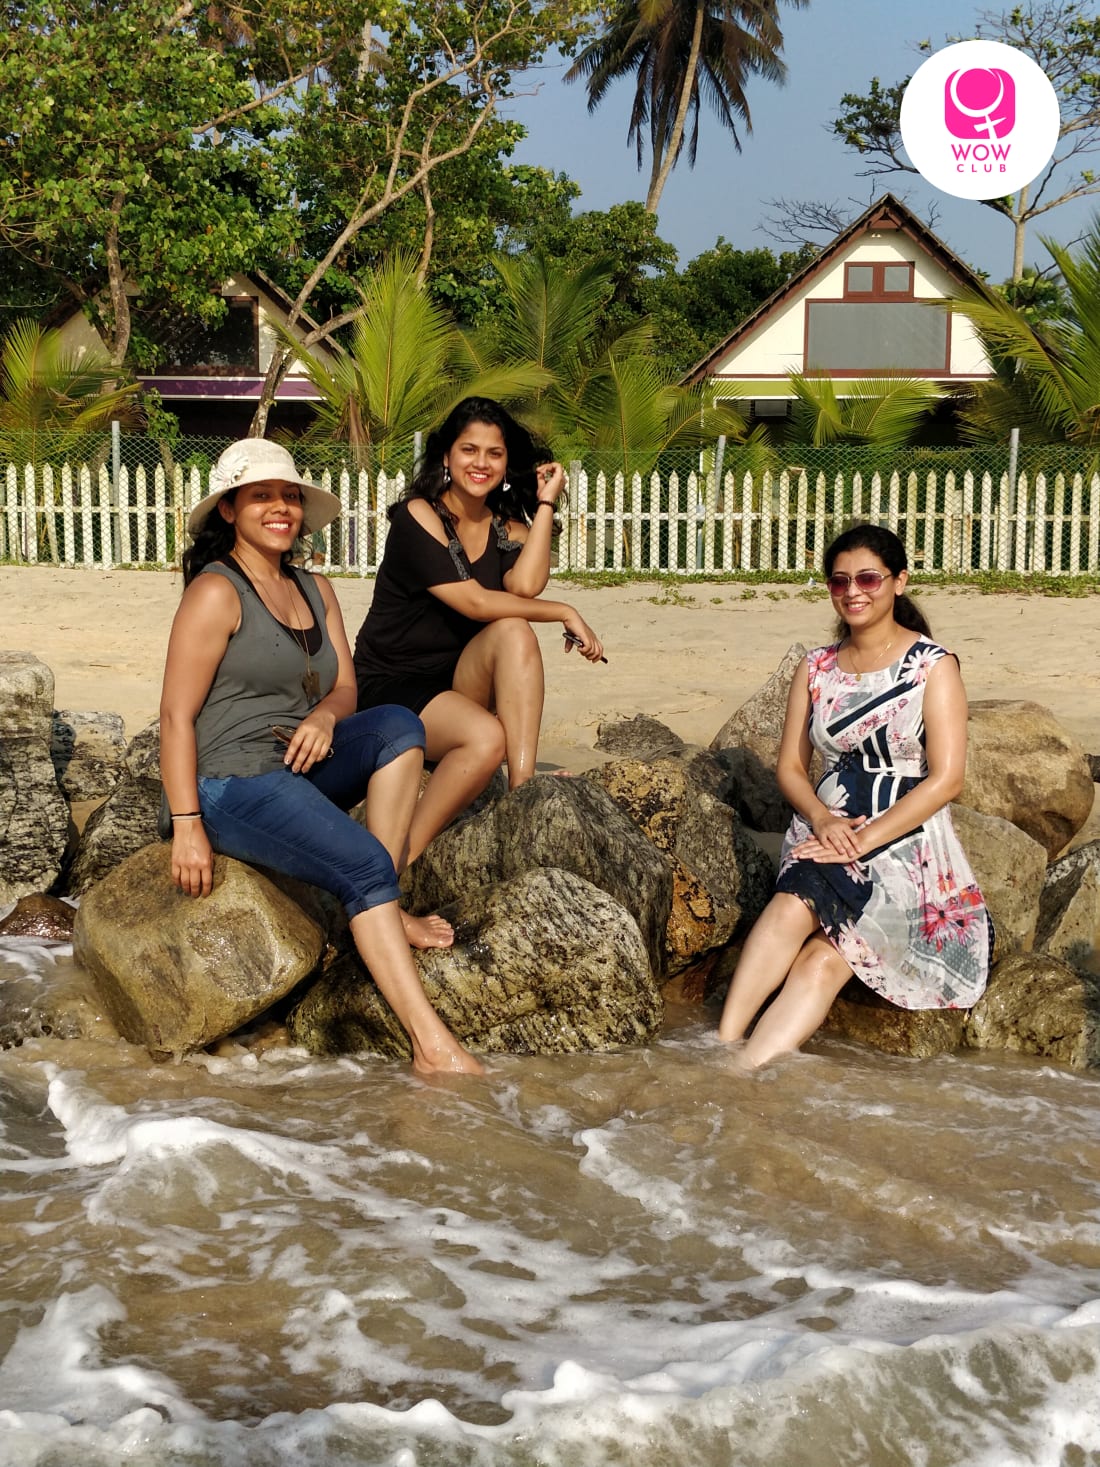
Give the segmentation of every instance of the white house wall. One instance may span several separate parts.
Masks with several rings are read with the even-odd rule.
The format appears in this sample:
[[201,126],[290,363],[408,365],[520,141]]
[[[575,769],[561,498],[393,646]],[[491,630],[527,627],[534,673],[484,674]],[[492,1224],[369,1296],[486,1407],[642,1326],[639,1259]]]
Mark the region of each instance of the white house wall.
[[[733,377],[740,379],[785,379],[789,372],[803,370],[807,299],[838,300],[844,295],[845,265],[854,262],[911,263],[914,267],[914,291],[917,299],[944,299],[956,294],[953,278],[906,234],[895,230],[860,237],[848,250],[835,256],[807,285],[777,307],[774,313],[753,329],[711,368],[711,378]],[[990,376],[989,365],[970,321],[956,314],[951,323],[949,370],[953,377]]]

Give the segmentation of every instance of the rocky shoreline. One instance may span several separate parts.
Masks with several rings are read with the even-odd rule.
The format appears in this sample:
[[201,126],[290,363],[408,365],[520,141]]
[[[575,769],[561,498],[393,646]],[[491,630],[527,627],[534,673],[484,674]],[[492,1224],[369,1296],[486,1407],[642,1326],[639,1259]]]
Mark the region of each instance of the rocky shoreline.
[[[728,719],[707,747],[686,743],[657,719],[641,716],[601,724],[596,744],[608,761],[572,779],[540,775],[509,795],[501,779],[410,868],[402,882],[410,911],[443,910],[457,926],[455,948],[416,955],[430,998],[463,1042],[483,1052],[592,1052],[645,1042],[658,1031],[666,1000],[709,1002],[722,996],[745,933],[771,894],[776,850],[788,813],[773,773],[790,678],[804,649],[795,645],[761,689]],[[214,896],[197,903],[175,891],[156,826],[160,799],[158,729],[153,723],[127,744],[117,714],[56,712],[51,669],[30,653],[0,653],[0,832],[0,908],[18,903],[0,925],[0,934],[67,939],[73,908],[57,898],[79,898],[72,940],[88,986],[82,994],[42,992],[34,1003],[0,983],[0,1045],[47,1032],[68,1038],[116,1032],[159,1057],[177,1056],[263,1026],[316,1053],[407,1053],[405,1038],[348,943],[342,912],[327,895],[219,856]],[[889,1052],[928,1055],[962,1047],[1015,1050],[1077,1068],[1100,1067],[1100,841],[1066,850],[1091,814],[1096,761],[1036,702],[985,700],[972,703],[967,782],[952,817],[997,924],[995,964],[988,991],[973,1011],[903,1011],[879,1001],[854,981],[834,1005],[826,1027]],[[80,832],[72,810],[100,801]]]

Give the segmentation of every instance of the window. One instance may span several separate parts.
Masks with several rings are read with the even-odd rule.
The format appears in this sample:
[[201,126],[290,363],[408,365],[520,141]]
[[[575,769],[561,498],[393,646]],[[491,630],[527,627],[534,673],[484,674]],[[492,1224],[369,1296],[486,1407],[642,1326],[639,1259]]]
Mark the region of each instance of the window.
[[208,323],[200,319],[161,315],[148,326],[148,334],[157,342],[158,350],[157,375],[259,375],[259,351],[256,303],[251,296],[225,298],[227,310],[219,322]]
[[846,298],[881,299],[912,298],[914,289],[914,265],[908,262],[883,262],[848,263],[845,267],[845,283],[844,292]]
[[833,374],[861,375],[900,372],[914,374],[943,374],[948,370],[949,320],[947,313],[917,301],[888,302],[877,300],[859,303],[850,301],[808,301],[805,370]]

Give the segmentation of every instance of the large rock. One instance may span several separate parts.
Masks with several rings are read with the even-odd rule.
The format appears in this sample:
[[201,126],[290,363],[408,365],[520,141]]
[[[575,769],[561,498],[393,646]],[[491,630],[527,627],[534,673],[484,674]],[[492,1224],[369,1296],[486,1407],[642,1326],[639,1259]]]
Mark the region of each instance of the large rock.
[[965,1043],[976,1049],[1006,1050],[1039,1056],[1078,1069],[1100,1066],[1100,981],[1076,970],[1046,952],[1012,954],[994,966],[986,992],[969,1014],[964,1032]]
[[660,721],[640,714],[630,718],[603,722],[598,726],[596,748],[622,759],[652,762],[659,759],[679,765],[693,784],[718,799],[726,801],[730,790],[729,776],[720,758],[709,750],[686,742]]
[[979,811],[1007,819],[1038,841],[1052,860],[1084,825],[1093,807],[1094,787],[1084,751],[1045,707],[1029,701],[983,700],[971,703],[966,781],[958,802]]
[[52,671],[30,652],[0,651],[0,906],[24,896],[51,889],[59,880],[74,831],[67,801],[59,787],[50,753],[54,684]]
[[[639,929],[630,914],[603,891],[569,871],[539,868],[493,886],[473,890],[442,910],[456,928],[453,948],[414,953],[428,998],[447,1025],[465,1045],[480,1052],[559,1053],[606,1050],[644,1042],[656,1033],[662,1018],[662,1000]],[[409,1058],[412,1049],[400,1025],[353,953],[338,959],[290,1012],[287,1022],[290,1041],[322,1054],[369,1052]]]
[[126,750],[121,777],[104,803],[92,813],[85,825],[67,881],[67,889],[71,895],[81,895],[130,856],[159,839],[158,820],[162,796],[159,762],[159,721],[150,725],[134,738]]
[[241,863],[221,856],[215,857],[213,894],[201,900],[183,895],[171,882],[170,847],[157,843],[131,856],[83,896],[74,928],[74,953],[91,973],[111,1019],[124,1037],[156,1054],[177,1055],[203,1047],[246,1023],[281,998],[316,967],[324,938],[319,925],[264,875]]
[[[792,678],[808,650],[800,643],[791,646],[772,675],[726,722],[712,740],[710,748],[717,756],[727,774],[727,790],[724,797],[738,812],[744,822],[756,830],[774,832],[784,831],[791,817],[791,809],[779,788],[775,773]],[[822,768],[819,756],[814,753],[810,777],[816,781]]]
[[1069,852],[1049,868],[1040,899],[1036,946],[1081,972],[1100,978],[1100,841],[1094,841]]
[[124,722],[120,715],[108,712],[55,711],[52,718],[51,737],[51,756],[59,784],[71,801],[92,801],[108,794],[123,774],[126,749]]
[[1046,850],[1017,826],[1000,817],[982,814],[964,805],[952,804],[951,809],[952,822],[988,906],[995,928],[994,962],[1014,951],[1030,950],[1034,943],[1041,895],[1047,868]]
[[42,941],[70,943],[72,938],[76,909],[58,898],[40,894],[34,894],[19,898],[12,909],[0,921],[0,938],[32,938]]
[[967,1010],[907,1010],[889,1003],[857,981],[849,984],[834,1002],[824,1023],[823,1030],[865,1043],[884,1052],[926,1058],[953,1051],[961,1046],[967,1014]]
[[774,876],[771,864],[742,828],[734,810],[694,783],[689,766],[672,757],[657,757],[648,762],[621,758],[589,771],[586,777],[604,788],[618,806],[667,859],[673,879],[673,900],[665,935],[664,972],[669,978],[681,973],[749,928],[773,894]]
[[601,888],[630,912],[642,932],[654,971],[660,974],[664,960],[664,936],[672,901],[672,883],[667,863],[598,784],[586,779],[537,775],[490,807],[442,832],[401,878],[406,904],[413,913],[425,913],[460,899],[466,892],[546,866],[568,870]]

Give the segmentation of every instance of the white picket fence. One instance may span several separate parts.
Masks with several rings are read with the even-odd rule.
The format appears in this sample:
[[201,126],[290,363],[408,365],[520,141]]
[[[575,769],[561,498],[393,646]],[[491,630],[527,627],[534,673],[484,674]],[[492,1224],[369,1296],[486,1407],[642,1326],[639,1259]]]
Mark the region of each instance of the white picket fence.
[[[607,476],[572,464],[569,473],[569,503],[561,515],[563,532],[556,542],[554,572],[690,574],[811,570],[837,527],[855,516],[891,526],[905,540],[912,565],[929,572],[996,570],[1073,575],[1100,572],[1100,474],[1019,474],[1014,485],[987,472],[910,472],[868,477],[787,472],[742,477],[727,471],[719,488],[710,474]],[[116,483],[109,468],[8,466],[0,471],[0,561],[96,567],[177,565],[188,512],[207,489],[199,472],[121,469]],[[363,472],[322,475],[318,481],[341,498],[344,514],[324,534],[324,569],[366,576],[375,574],[388,533],[387,507],[404,492],[404,475],[372,477]]]

